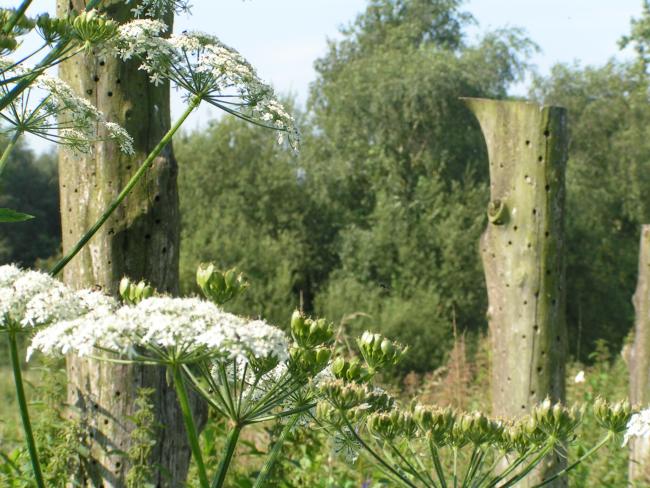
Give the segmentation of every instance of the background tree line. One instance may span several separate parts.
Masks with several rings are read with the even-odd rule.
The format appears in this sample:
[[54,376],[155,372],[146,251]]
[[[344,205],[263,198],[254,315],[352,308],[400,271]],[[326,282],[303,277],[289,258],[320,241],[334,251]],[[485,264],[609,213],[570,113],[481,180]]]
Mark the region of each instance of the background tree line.
[[[486,33],[476,43],[467,41],[467,27],[474,21],[458,0],[370,0],[366,9],[316,63],[317,76],[300,119],[304,140],[299,156],[278,149],[273,136],[230,117],[212,121],[208,127],[174,140],[178,160],[182,219],[181,280],[184,293],[193,293],[194,271],[198,262],[212,260],[225,268],[236,266],[246,273],[253,286],[232,308],[238,312],[262,316],[277,324],[285,324],[290,310],[302,303],[306,310],[344,324],[349,332],[372,328],[413,346],[404,370],[427,371],[441,363],[450,347],[453,326],[474,335],[485,330],[486,294],[477,246],[484,225],[487,200],[487,155],[478,125],[458,98],[462,96],[505,98],[511,85],[531,71],[526,62],[535,45],[518,29],[502,29]],[[647,10],[624,41],[634,44],[639,55],[633,62],[611,61],[602,67],[556,66],[547,78],[536,77],[530,97],[569,109],[571,140],[567,179],[567,306],[570,348],[584,360],[598,339],[605,339],[613,350],[619,349],[634,320],[630,298],[635,288],[639,225],[650,221],[650,105],[647,100]],[[38,220],[15,225],[0,237],[1,260],[30,265],[57,252],[60,235],[56,178],[52,156],[36,156],[23,147],[10,165],[0,197],[0,206],[16,207],[37,216]]]

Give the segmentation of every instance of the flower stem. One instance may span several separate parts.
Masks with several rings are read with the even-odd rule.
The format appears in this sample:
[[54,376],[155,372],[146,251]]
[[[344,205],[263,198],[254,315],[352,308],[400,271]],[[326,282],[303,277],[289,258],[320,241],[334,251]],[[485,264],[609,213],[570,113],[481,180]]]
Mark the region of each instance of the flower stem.
[[301,415],[295,415],[290,421],[286,423],[278,439],[274,445],[270,453],[268,458],[259,474],[253,487],[254,488],[263,488],[270,473],[281,451],[283,445],[288,435],[296,424],[300,416]]
[[190,114],[199,104],[201,100],[199,97],[195,97],[190,103],[186,110],[155,147],[141,165],[137,171],[118,195],[95,223],[81,238],[69,252],[54,266],[50,272],[50,276],[56,276],[75,256],[102,226],[114,211],[128,195],[165,146],[170,142],[175,133]]
[[583,461],[594,453],[611,440],[614,435],[612,432],[608,432],[608,434],[597,444],[591,449],[569,466],[558,472],[549,478],[544,480],[540,483],[534,486],[533,488],[536,488],[544,486],[550,483],[559,477],[564,475],[573,469]]
[[209,488],[210,486],[202,456],[197,432],[193,418],[184,382],[179,365],[174,364],[170,366],[172,370],[174,384],[186,429],[193,457],[197,465],[200,484],[201,488]]
[[212,483],[212,488],[221,488],[225,481],[226,475],[232,459],[243,426],[237,423],[229,434],[226,443],[225,449],[214,479]]
[[0,158],[0,177],[8,161],[9,157],[15,146],[19,137],[23,134],[21,131],[16,131],[10,140]]
[[26,440],[34,475],[38,488],[45,488],[45,486],[41,470],[36,447],[31,426],[24,389],[16,338],[16,332],[10,330],[8,333],[10,352],[17,397]]
[[27,9],[32,2],[32,0],[24,0],[21,4],[15,11],[8,23],[4,25],[3,32],[5,34],[9,34],[20,19],[24,14]]

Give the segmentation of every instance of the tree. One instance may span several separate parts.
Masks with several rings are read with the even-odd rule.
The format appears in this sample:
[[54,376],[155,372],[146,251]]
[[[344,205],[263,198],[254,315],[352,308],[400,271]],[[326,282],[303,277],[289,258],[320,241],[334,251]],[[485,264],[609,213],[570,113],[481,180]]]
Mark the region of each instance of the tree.
[[460,96],[506,97],[507,86],[525,71],[525,56],[533,46],[518,30],[502,30],[487,34],[476,46],[464,43],[464,30],[472,17],[458,9],[460,2],[443,0],[375,0],[344,33],[343,41],[331,42],[327,54],[316,63],[318,78],[311,90],[310,105],[315,131],[306,140],[303,161],[308,175],[320,182],[316,197],[334,206],[337,217],[340,267],[331,274],[326,288],[316,299],[318,312],[336,320],[358,311],[371,315],[352,324],[352,329],[374,326],[413,345],[412,360],[403,366],[408,369],[426,370],[438,364],[446,349],[454,319],[463,330],[479,330],[484,326],[485,292],[476,245],[483,223],[484,206],[487,199],[487,163],[480,132],[469,111],[458,101]]
[[545,103],[565,106],[569,114],[570,145],[567,172],[567,296],[573,297],[566,303],[570,346],[574,353],[593,350],[596,339],[604,339],[618,351],[633,322],[633,311],[630,297],[634,292],[637,273],[639,227],[650,219],[650,195],[644,189],[650,185],[650,140],[648,136],[650,113],[647,102],[647,80],[635,63],[627,64],[611,61],[602,67],[554,66],[549,79],[537,79],[534,96]]
[[[20,209],[29,215],[34,215],[37,219],[13,224],[10,232],[3,232],[0,238],[0,261],[17,263],[22,266],[33,266],[38,259],[46,259],[58,253],[60,245],[60,228],[56,162],[53,154],[47,153],[38,156],[22,145],[15,149],[0,183],[0,207]],[[23,245],[29,241],[29,246]]]
[[[61,64],[60,74],[79,94],[85,96],[110,119],[122,124],[134,138],[135,154],[131,156],[122,155],[114,143],[98,143],[92,156],[82,156],[63,150],[59,159],[63,246],[65,253],[98,217],[170,126],[168,82],[156,87],[150,83],[147,75],[138,69],[139,63],[135,61],[124,63],[117,59],[86,52]],[[184,481],[188,466],[189,454],[176,399],[163,370],[139,366],[124,366],[71,357],[68,360],[69,402],[78,408],[90,431],[87,441],[91,448],[91,460],[88,467],[89,479],[81,481],[115,487],[124,486],[128,466],[122,453],[128,449],[132,425],[128,419],[134,412],[138,387],[153,387],[156,421],[164,427],[150,462],[160,467],[154,485],[175,486]],[[116,294],[119,280],[125,275],[136,280],[146,279],[161,292],[178,292],[178,267],[179,217],[176,184],[177,169],[172,149],[168,146],[131,195],[74,260],[64,270],[64,280],[75,288],[99,286],[108,293]],[[115,3],[106,7],[105,13],[122,22],[132,17],[131,4]],[[59,16],[67,15],[71,9],[83,10],[84,1],[60,1],[57,6]]]

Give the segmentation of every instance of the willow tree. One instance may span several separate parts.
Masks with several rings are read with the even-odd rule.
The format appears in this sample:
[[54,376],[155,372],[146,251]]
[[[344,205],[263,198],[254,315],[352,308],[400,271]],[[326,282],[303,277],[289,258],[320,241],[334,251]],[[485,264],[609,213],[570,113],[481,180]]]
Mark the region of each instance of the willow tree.
[[[91,155],[81,155],[62,150],[59,161],[63,248],[65,254],[98,218],[170,127],[169,83],[153,86],[136,62],[124,62],[87,51],[61,64],[60,77],[103,112],[107,118],[124,126],[134,139],[135,155],[125,156],[114,143],[106,142],[97,143]],[[189,453],[176,400],[162,369],[129,365],[117,365],[69,356],[67,367],[69,382],[68,401],[77,408],[88,433],[86,441],[90,447],[90,457],[86,472],[92,479],[83,479],[81,483],[115,487],[124,486],[129,466],[123,454],[129,448],[135,395],[140,387],[152,387],[155,391],[152,401],[157,422],[161,427],[150,464],[160,466],[154,486],[176,486],[185,479],[189,460]],[[178,168],[170,145],[160,154],[131,194],[93,238],[64,269],[64,281],[75,288],[99,287],[111,294],[116,294],[119,280],[124,276],[147,280],[161,292],[178,293],[179,212],[176,178]],[[120,22],[130,20],[132,6],[121,2],[108,2],[103,12]],[[84,0],[57,0],[57,13],[61,17],[84,8]]]
[[[553,401],[564,401],[566,330],[565,322],[564,273],[564,188],[567,151],[566,111],[562,108],[542,106],[533,103],[467,99],[466,102],[480,123],[488,149],[491,200],[488,206],[488,225],[481,238],[480,247],[486,279],[489,304],[487,313],[492,344],[492,392],[493,414],[506,417],[520,416],[548,397]],[[562,463],[558,457],[547,461],[537,474],[528,478],[533,485],[557,470]]]

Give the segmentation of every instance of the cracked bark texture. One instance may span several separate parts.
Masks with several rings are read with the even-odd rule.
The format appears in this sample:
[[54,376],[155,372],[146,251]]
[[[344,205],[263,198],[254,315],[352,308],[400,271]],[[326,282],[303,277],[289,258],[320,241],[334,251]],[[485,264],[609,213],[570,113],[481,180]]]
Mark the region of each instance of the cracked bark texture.
[[[92,155],[78,155],[62,149],[59,160],[63,245],[64,254],[71,248],[116,196],[146,156],[170,127],[169,85],[153,87],[136,62],[122,63],[115,59],[88,53],[76,56],[60,65],[60,76],[80,95],[85,97],[102,111],[108,120],[122,124],[134,138],[136,153],[132,158],[120,153],[115,143],[96,143]],[[134,399],[138,387],[153,387],[156,421],[162,426],[150,463],[160,468],[154,486],[180,486],[185,479],[190,457],[180,412],[172,387],[167,385],[163,368],[117,365],[70,356],[67,362],[69,403],[77,408],[88,429],[88,442],[91,452],[84,472],[77,481],[84,486],[123,487],[129,466],[121,452],[128,451],[132,426],[129,418],[134,412]],[[98,287],[115,296],[119,281],[124,275],[137,280],[146,279],[161,292],[178,293],[179,221],[177,185],[177,167],[171,146],[167,146],[129,196],[85,247],[64,269],[64,281],[75,288]],[[121,22],[130,19],[132,6],[120,1],[104,2],[106,14]],[[84,8],[84,0],[57,0],[57,12],[60,17]]]
[[[642,225],[639,253],[638,279],[633,301],[635,312],[635,323],[634,342],[631,350],[630,363],[630,399],[633,405],[647,405],[650,401],[650,225]],[[650,482],[650,440],[646,438],[637,437],[630,439],[629,482],[646,483]]]
[[[488,318],[492,355],[491,395],[494,416],[519,417],[547,397],[554,401],[564,401],[566,332],[565,315],[564,234],[565,169],[568,154],[567,143],[566,110],[559,107],[550,107],[524,102],[465,99],[467,104],[479,121],[488,149],[491,200],[488,206],[488,224],[479,242],[488,293]],[[549,457],[529,479],[528,484],[532,485],[560,469],[564,464],[557,455]],[[565,479],[548,486],[566,486]]]

